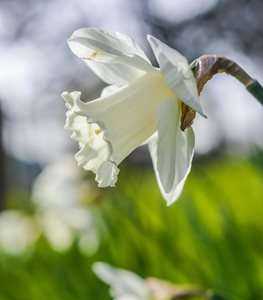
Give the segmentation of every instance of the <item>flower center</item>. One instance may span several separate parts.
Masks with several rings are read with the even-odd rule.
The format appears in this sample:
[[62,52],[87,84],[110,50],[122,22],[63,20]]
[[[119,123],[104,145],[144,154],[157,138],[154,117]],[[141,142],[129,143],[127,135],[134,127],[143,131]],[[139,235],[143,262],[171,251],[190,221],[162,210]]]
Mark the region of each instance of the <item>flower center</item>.
[[95,132],[95,134],[98,135],[103,131],[99,128],[100,129],[96,129]]

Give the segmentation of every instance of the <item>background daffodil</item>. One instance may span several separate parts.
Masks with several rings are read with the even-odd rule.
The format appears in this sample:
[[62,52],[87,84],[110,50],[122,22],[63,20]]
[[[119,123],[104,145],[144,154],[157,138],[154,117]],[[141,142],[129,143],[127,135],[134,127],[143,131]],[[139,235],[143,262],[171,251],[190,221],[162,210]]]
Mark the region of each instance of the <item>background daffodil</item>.
[[75,31],[68,41],[72,51],[78,56],[104,81],[110,85],[103,90],[101,97],[91,102],[81,102],[81,92],[66,92],[62,94],[68,109],[65,128],[72,131],[72,137],[79,142],[80,150],[75,156],[79,165],[86,169],[94,172],[100,187],[114,186],[116,182],[119,171],[118,165],[135,149],[143,144],[148,143],[158,184],[161,192],[168,204],[173,203],[179,196],[191,167],[194,149],[194,134],[192,128],[188,128],[184,131],[180,130],[181,101],[194,110],[203,115],[198,95],[195,78],[185,57],[152,36],[148,36],[148,40],[161,68],[154,68],[144,53],[134,41],[124,34],[91,28],[84,28]]
[[194,286],[186,285],[176,285],[170,282],[151,277],[145,279],[128,270],[114,267],[106,263],[100,262],[93,263],[93,270],[97,276],[97,277],[110,286],[110,294],[114,300],[162,300],[185,299],[201,299],[210,300],[214,299],[212,292],[203,290]]

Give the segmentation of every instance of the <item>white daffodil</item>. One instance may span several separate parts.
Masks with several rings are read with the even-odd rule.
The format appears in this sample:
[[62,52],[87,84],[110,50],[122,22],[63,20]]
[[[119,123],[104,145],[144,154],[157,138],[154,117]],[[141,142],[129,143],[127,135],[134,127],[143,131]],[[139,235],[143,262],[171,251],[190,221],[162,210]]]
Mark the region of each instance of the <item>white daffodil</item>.
[[189,297],[197,299],[210,299],[209,294],[205,291],[195,286],[187,285],[176,285],[170,282],[158,279],[159,278],[142,278],[130,271],[114,267],[106,263],[100,262],[93,263],[93,270],[98,277],[104,282],[110,286],[110,294],[114,300],[157,300],[180,299],[189,299]]
[[58,161],[47,165],[36,179],[33,186],[32,193],[32,198],[36,207],[36,218],[40,225],[42,231],[49,242],[50,246],[56,251],[60,252],[67,251],[72,245],[76,241],[81,252],[88,255],[93,255],[97,250],[100,242],[98,233],[94,223],[92,211],[85,206],[84,197],[91,201],[98,196],[92,185],[89,181],[83,179],[83,170],[77,167],[72,157],[65,157]]
[[103,281],[110,286],[110,293],[114,300],[151,300],[151,290],[147,285],[144,279],[140,277],[136,274],[124,269],[116,268],[108,264],[100,262],[98,262],[93,265],[93,270],[98,277]]
[[29,253],[33,250],[35,242],[38,240],[40,234],[40,230],[34,218],[19,211],[13,210],[7,210],[0,213],[0,253],[3,253],[16,256],[22,254]]
[[194,134],[192,129],[188,128],[184,132],[180,129],[181,101],[199,113],[203,114],[198,95],[195,78],[185,57],[152,36],[148,36],[149,43],[160,65],[159,69],[153,67],[144,53],[134,41],[124,34],[91,28],[85,28],[75,31],[68,41],[72,51],[78,56],[104,81],[110,85],[104,89],[100,98],[90,102],[81,102],[81,92],[65,92],[61,95],[65,99],[68,110],[65,128],[72,131],[72,137],[79,142],[80,150],[75,156],[80,166],[95,173],[100,187],[114,186],[116,182],[119,171],[118,165],[135,149],[143,144],[148,143],[158,184],[162,193],[168,204],[173,203],[179,196],[191,167],[194,148]]

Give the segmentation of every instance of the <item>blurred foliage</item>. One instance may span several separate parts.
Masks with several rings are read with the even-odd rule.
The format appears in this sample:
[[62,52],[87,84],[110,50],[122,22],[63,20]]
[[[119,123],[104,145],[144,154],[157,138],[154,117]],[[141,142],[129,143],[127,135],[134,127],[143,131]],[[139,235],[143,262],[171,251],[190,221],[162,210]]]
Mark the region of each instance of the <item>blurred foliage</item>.
[[218,295],[216,299],[263,299],[263,198],[262,169],[255,164],[241,160],[223,160],[205,164],[196,162],[187,182],[182,196],[179,201],[170,207],[166,207],[156,184],[153,172],[147,169],[131,169],[123,165],[118,184],[115,189],[106,190],[101,199],[92,204],[90,208],[95,216],[96,224],[102,237],[101,245],[97,253],[91,257],[81,254],[75,245],[65,253],[59,254],[52,251],[43,236],[38,242],[32,256],[28,255],[12,257],[0,253],[0,300],[47,300],[95,299],[110,299],[105,285],[99,281],[91,271],[91,264],[96,261],[103,261],[135,272],[144,277],[152,276],[168,280],[177,284],[194,284],[205,289],[211,289]]

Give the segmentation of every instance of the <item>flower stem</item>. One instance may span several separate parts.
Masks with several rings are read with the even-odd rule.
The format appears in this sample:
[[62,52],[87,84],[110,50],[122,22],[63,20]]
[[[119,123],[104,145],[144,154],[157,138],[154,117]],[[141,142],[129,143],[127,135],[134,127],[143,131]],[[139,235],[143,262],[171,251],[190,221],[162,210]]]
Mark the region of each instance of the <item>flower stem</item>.
[[[195,76],[197,84],[198,93],[200,94],[203,88],[208,81],[215,75],[219,73],[226,73],[234,77],[242,83],[246,87],[247,91],[253,95],[258,101],[263,106],[263,87],[258,81],[254,79],[243,69],[235,62],[223,56],[211,55],[203,55],[198,58],[192,62],[191,66]],[[186,105],[182,103],[181,129],[183,130],[191,125],[195,116],[195,111]]]
[[263,105],[263,88],[258,81],[254,79],[249,75],[247,74],[245,70],[240,67],[237,63],[227,58],[222,56],[210,55],[203,55],[195,60],[192,65],[193,70],[197,81],[197,85],[199,93],[201,92],[204,86],[215,74],[224,72],[234,77],[241,82],[252,95]]
[[263,88],[261,84],[257,81],[254,81],[253,83],[246,87],[249,93],[250,92],[263,106]]

